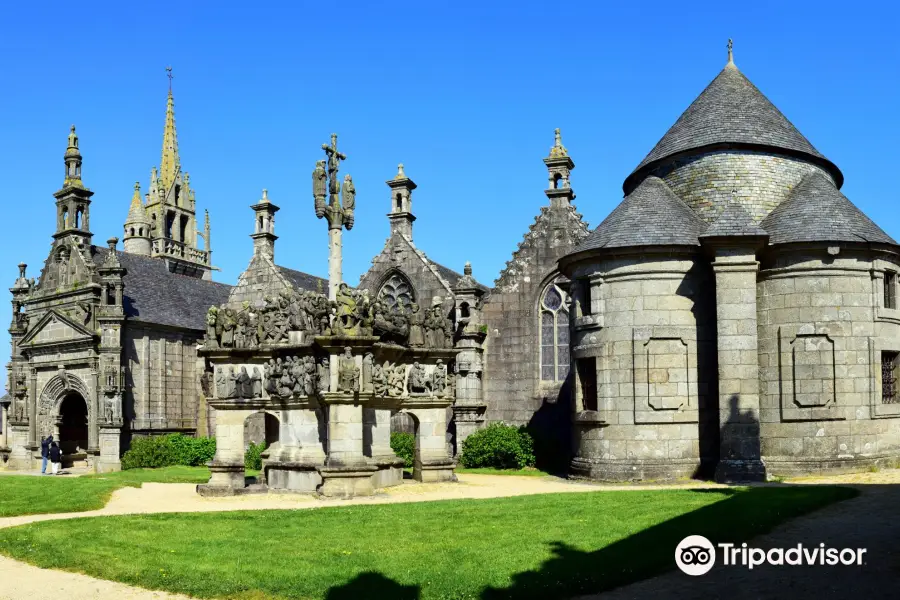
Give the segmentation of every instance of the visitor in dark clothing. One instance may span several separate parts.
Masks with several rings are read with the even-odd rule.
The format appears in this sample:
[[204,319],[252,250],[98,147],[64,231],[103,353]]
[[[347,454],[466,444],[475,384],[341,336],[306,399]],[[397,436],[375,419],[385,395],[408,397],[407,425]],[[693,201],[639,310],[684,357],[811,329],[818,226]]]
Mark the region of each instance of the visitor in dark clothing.
[[51,445],[53,442],[53,437],[52,435],[48,437],[42,437],[41,442],[42,470],[42,474],[46,474],[47,464],[48,464],[49,452]]
[[52,474],[56,476],[59,472],[61,464],[61,459],[62,453],[59,447],[56,442],[53,442],[49,450],[49,456],[51,464]]

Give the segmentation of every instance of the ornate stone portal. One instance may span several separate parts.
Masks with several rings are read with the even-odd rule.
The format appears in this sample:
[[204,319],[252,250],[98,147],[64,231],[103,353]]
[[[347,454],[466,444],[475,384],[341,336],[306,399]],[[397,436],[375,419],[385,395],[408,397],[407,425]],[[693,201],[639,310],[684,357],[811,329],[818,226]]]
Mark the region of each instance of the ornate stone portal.
[[[440,300],[427,309],[370,298],[367,290],[353,290],[340,280],[340,227],[350,229],[356,194],[347,175],[342,190],[336,179],[339,161],[347,158],[336,151],[336,136],[332,136],[332,144],[324,147],[328,160],[318,162],[312,178],[316,215],[329,217],[329,293],[289,290],[261,295],[259,302],[230,303],[208,309],[206,341],[200,351],[212,372],[214,396],[207,401],[216,410],[217,450],[209,483],[197,487],[202,495],[227,495],[246,492],[244,467],[244,420],[262,410],[277,431],[266,432],[271,443],[264,454],[262,480],[269,491],[317,492],[328,497],[371,495],[378,488],[401,483],[404,465],[390,447],[390,415],[399,411],[408,412],[416,423],[416,451],[413,477],[420,481],[453,481],[455,464],[447,449],[448,410],[455,402],[455,324],[442,314]],[[326,188],[332,201],[325,205]],[[343,207],[337,198],[343,192]]]

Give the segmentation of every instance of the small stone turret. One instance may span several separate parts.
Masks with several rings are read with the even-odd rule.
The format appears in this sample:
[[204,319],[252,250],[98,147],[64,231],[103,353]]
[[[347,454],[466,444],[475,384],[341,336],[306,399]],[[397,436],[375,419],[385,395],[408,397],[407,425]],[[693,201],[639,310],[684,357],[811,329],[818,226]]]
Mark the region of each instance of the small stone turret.
[[551,201],[551,206],[567,206],[575,199],[575,195],[570,185],[570,173],[575,167],[573,160],[569,157],[567,149],[562,145],[560,129],[555,130],[555,140],[548,157],[543,159],[549,171],[549,186],[545,193]]
[[274,260],[274,252],[275,242],[278,236],[274,234],[275,213],[279,210],[279,207],[269,201],[267,190],[263,188],[262,197],[258,203],[251,206],[255,214],[255,222],[254,233],[250,236],[254,241],[254,254],[263,254]]
[[129,211],[124,227],[124,251],[129,253],[147,256],[151,256],[151,225],[143,204],[141,196],[140,183],[136,182],[134,188],[134,192]]
[[68,138],[67,148],[64,156],[65,168],[65,176],[62,189],[55,193],[57,209],[57,226],[54,239],[73,238],[79,246],[89,245],[92,236],[90,230],[89,214],[92,192],[83,186],[82,177],[82,156],[79,149],[79,139],[72,124]]
[[418,186],[405,174],[402,162],[398,167],[398,173],[394,178],[386,182],[391,189],[391,210],[388,214],[391,226],[391,235],[399,233],[412,241],[412,225],[416,218],[413,214],[411,208],[411,192]]

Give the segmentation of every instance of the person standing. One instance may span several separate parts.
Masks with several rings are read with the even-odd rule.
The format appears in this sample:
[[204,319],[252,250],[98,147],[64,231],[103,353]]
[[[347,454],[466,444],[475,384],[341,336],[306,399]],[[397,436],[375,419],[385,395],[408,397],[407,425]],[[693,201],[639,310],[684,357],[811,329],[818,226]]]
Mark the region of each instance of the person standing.
[[53,475],[58,475],[60,469],[61,463],[61,458],[62,454],[60,448],[56,442],[52,442],[49,451],[49,456],[51,464],[51,471]]
[[46,474],[47,464],[48,464],[49,452],[50,446],[53,441],[53,437],[52,435],[48,437],[42,437],[41,442],[42,470],[42,474]]

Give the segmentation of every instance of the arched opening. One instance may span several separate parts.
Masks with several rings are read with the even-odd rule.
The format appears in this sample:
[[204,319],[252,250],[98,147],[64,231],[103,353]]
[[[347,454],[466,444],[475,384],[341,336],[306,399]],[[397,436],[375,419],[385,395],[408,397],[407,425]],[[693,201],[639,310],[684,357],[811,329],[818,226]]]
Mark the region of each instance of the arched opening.
[[466,318],[470,317],[470,307],[467,302],[463,302],[460,306],[460,317],[462,318]]
[[180,222],[180,234],[179,241],[185,242],[189,243],[192,240],[188,239],[189,235],[189,231],[188,227],[189,223],[189,217],[186,215],[182,215]]
[[420,442],[420,432],[419,419],[411,412],[405,411],[395,413],[391,416],[390,425],[391,434],[398,433],[413,435],[414,442],[412,474],[409,470],[409,467],[406,467],[403,474],[403,479],[409,479],[414,477],[416,465],[421,465]]
[[561,174],[558,174],[558,173],[554,175],[553,184],[553,188],[556,189],[560,189],[562,185],[562,178]]
[[181,205],[181,186],[177,184],[176,185],[174,191],[174,203],[177,207]]
[[79,206],[76,210],[75,215],[75,228],[81,228],[83,216],[84,208]]
[[263,218],[261,214],[258,218],[257,231],[257,233],[263,232]]
[[59,442],[60,448],[65,455],[78,455],[86,453],[88,445],[88,412],[86,400],[77,392],[73,391],[66,395],[60,404],[59,413]]
[[135,230],[132,226],[132,228],[130,228],[130,236],[132,236],[132,238],[135,234]]
[[62,211],[62,228],[67,230],[68,226],[68,208],[63,208]]
[[396,196],[395,203],[395,211],[400,212],[402,211],[402,195],[398,193]]
[[394,272],[383,284],[377,296],[381,300],[385,301],[391,311],[395,310],[401,310],[404,312],[408,312],[410,305],[416,301],[416,296],[412,285],[407,278],[398,272]]
[[266,448],[269,448],[280,441],[280,421],[273,415],[265,412],[264,419],[264,433]]
[[142,237],[143,235],[143,230],[144,229],[140,228],[138,230],[138,235]]
[[170,212],[166,214],[165,229],[164,233],[165,237],[170,239],[172,238],[174,222],[175,222],[175,216],[176,216],[174,212]]
[[546,286],[541,295],[539,305],[540,378],[544,382],[562,382],[567,378],[569,371],[569,333],[568,294],[553,281]]

